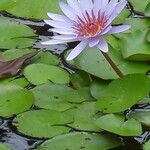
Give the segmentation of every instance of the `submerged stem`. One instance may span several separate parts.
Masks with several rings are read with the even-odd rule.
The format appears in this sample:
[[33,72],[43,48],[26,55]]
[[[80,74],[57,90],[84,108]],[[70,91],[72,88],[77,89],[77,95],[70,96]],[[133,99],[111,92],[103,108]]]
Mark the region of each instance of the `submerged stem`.
[[124,76],[120,69],[119,69],[109,56],[108,54],[101,51],[101,52],[105,58],[114,70],[120,78]]

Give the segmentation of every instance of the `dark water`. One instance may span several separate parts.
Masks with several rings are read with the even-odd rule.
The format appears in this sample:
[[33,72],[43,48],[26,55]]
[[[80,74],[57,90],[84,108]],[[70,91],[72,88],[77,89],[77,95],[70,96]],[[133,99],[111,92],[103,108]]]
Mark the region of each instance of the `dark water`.
[[[0,142],[7,143],[12,149],[17,150],[31,150],[35,148],[40,144],[46,140],[44,139],[38,139],[30,137],[23,135],[16,130],[15,127],[13,127],[11,123],[13,119],[13,117],[11,118],[2,118],[0,122]],[[77,43],[72,43],[67,46],[68,45],[62,45],[56,46],[58,45],[52,46],[44,46],[40,44],[41,41],[45,41],[49,39],[53,34],[47,31],[49,28],[49,26],[45,25],[43,21],[29,20],[24,19],[22,18],[18,18],[9,14],[5,12],[1,12],[0,15],[5,16],[12,18],[13,18],[17,21],[27,25],[36,31],[37,37],[37,41],[34,46],[35,49],[40,49],[49,50],[53,53],[60,56],[60,57],[63,55],[62,52],[67,49],[73,48],[76,44]],[[150,138],[150,134],[149,129],[145,128],[144,129],[143,135],[142,135],[139,137],[125,138],[119,137],[122,139],[123,145],[122,147],[116,149],[121,150],[141,150],[142,144],[149,140]],[[124,113],[127,113],[133,110],[138,109],[142,110],[149,109],[150,109],[150,104],[146,104],[142,105],[136,105],[130,110]],[[63,63],[60,65],[68,69],[69,71],[73,69],[68,66],[63,60],[64,63]],[[129,7],[133,15],[135,16],[135,13],[133,13],[132,6],[129,5]]]

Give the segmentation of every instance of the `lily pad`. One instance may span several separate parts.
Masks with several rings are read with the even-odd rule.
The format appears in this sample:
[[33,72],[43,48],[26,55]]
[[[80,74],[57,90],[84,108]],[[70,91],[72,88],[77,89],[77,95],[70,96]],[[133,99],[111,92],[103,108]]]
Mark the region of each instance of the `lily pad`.
[[150,111],[133,111],[135,112],[131,112],[128,117],[129,118],[133,118],[137,120],[143,124],[150,127]]
[[[65,125],[70,123],[73,121],[73,117],[66,112],[61,112],[50,110],[38,110],[34,111],[30,111],[17,115],[15,119],[13,121],[13,125],[17,127],[18,131],[26,135],[33,137],[43,138],[47,138],[54,137],[54,136],[62,134],[67,133],[70,131],[70,128],[66,127]],[[32,128],[33,127],[35,128]]]
[[146,39],[150,44],[150,30],[149,30],[146,35]]
[[[129,33],[122,37],[120,42],[122,53],[124,58],[129,60],[144,61],[149,61],[150,59],[150,43],[145,40],[145,37],[147,33],[147,30],[141,30],[143,31],[138,30],[137,31]],[[133,43],[134,40],[134,45]]]
[[150,17],[150,2],[149,2],[145,9],[145,16]]
[[40,52],[33,58],[33,62],[36,63],[40,63],[52,65],[57,65],[61,62],[60,61],[57,56],[53,55],[52,53],[48,52],[40,51],[42,52]]
[[133,7],[135,11],[142,12],[144,12],[145,8],[149,2],[149,0],[141,0],[143,1],[137,0],[129,0],[129,1]]
[[[105,91],[105,94],[100,99],[97,103],[97,106],[98,110],[108,113],[122,112],[123,111],[131,107],[146,96],[150,91],[150,80],[146,75],[140,74],[135,74],[131,75],[128,75],[120,79],[115,80],[110,83]],[[141,84],[143,87],[145,88],[141,88]]]
[[111,81],[107,81],[99,79],[98,81],[98,79],[94,81],[93,82],[90,87],[90,91],[92,96],[97,99],[99,99],[103,96],[105,91],[107,87],[110,82]]
[[24,1],[16,0],[1,0],[0,3],[0,10],[4,10],[16,16],[22,17],[25,18],[42,19],[46,18],[47,16],[47,12],[59,12],[58,1],[50,0],[22,0]]
[[96,125],[102,129],[103,129],[109,132],[110,132],[123,136],[138,136],[142,134],[142,128],[141,124],[137,121],[133,119],[132,119],[125,121],[124,122],[125,118],[123,115],[108,114],[103,116],[98,119],[97,118]]
[[143,150],[149,150],[150,148],[150,140],[143,145]]
[[32,84],[37,85],[45,83],[49,81],[56,83],[62,84],[69,83],[70,81],[69,73],[63,69],[59,67],[54,66],[45,64],[41,64],[39,63],[37,64],[32,64],[28,66],[24,69],[24,75]]
[[29,109],[32,105],[34,101],[34,98],[31,92],[19,86],[11,84],[0,84],[0,116],[5,117],[12,116],[12,115],[20,113],[25,111]]
[[1,32],[0,41],[0,49],[8,49],[23,48],[32,46],[35,42],[35,39],[33,39],[33,36],[35,36],[35,34],[33,30],[27,26],[19,23],[13,20],[14,19],[9,19],[5,17],[0,17],[0,34]]
[[0,150],[13,150],[11,149],[6,145],[1,143],[0,143]]
[[42,84],[44,85],[40,85],[31,90],[33,92],[35,99],[35,105],[41,108],[50,109],[55,110],[62,111],[66,110],[75,106],[75,104],[77,104],[86,101],[86,98],[83,96],[82,95],[80,91],[72,89],[72,88],[63,85],[49,84]]
[[102,115],[102,113],[96,114],[97,112],[95,104],[95,102],[88,102],[84,103],[77,107],[79,108],[75,109],[74,114],[74,121],[70,126],[76,129],[86,131],[84,130],[91,131],[99,131],[99,129],[95,124],[95,120]]
[[100,134],[93,134],[81,132],[80,133],[76,132],[74,133],[70,133],[65,135],[61,135],[46,141],[42,145],[37,148],[37,150],[72,150],[77,150],[81,149],[88,150],[107,150],[112,148],[117,147],[121,144],[119,140],[115,138],[108,136],[110,137]]
[[[69,61],[69,63],[77,67],[78,68],[96,76],[103,79],[114,79],[118,78],[118,76],[107,61],[102,54],[99,49],[95,48],[89,48],[85,50],[79,55],[79,56],[72,61]],[[114,49],[110,47],[109,50],[108,54],[109,56],[123,73],[124,75],[138,73],[146,73],[149,69],[150,68],[148,64],[146,63],[133,62],[123,59],[119,51]],[[95,66],[97,67],[92,67]]]

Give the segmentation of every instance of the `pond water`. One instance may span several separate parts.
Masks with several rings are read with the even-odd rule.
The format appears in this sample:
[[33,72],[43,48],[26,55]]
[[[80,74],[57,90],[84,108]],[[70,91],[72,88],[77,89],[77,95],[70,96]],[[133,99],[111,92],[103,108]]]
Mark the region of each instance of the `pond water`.
[[[2,118],[0,122],[0,141],[7,144],[12,148],[15,150],[30,150],[35,148],[46,140],[47,139],[34,138],[27,136],[24,135],[18,132],[14,126],[12,124],[13,117],[10,118]],[[0,15],[3,16],[10,18],[15,18],[15,20],[29,26],[30,27],[35,30],[37,35],[38,35],[37,40],[33,48],[38,49],[43,49],[47,50],[51,49],[51,52],[56,55],[62,58],[64,50],[73,48],[76,44],[77,43],[72,43],[67,46],[66,45],[62,45],[56,46],[58,45],[53,46],[49,46],[41,45],[40,41],[45,41],[49,39],[50,36],[52,36],[52,33],[48,32],[49,26],[46,25],[43,21],[29,20],[21,18],[18,18],[12,15],[5,12],[1,12]],[[150,139],[150,133],[148,128],[145,128],[142,136],[129,138],[130,137],[120,137],[122,140],[124,144],[122,147],[117,148],[117,149],[124,150],[140,150],[142,146],[142,144]],[[150,109],[150,104],[141,104],[137,105],[136,105],[129,110],[123,113],[128,114],[130,111],[135,110],[146,110]],[[77,70],[71,67],[72,66],[67,65],[65,61],[62,61],[62,62],[61,66],[69,71],[70,73],[75,71]],[[139,18],[139,14],[135,14],[132,12],[134,16]],[[34,105],[32,109],[37,109]],[[129,6],[131,10],[132,11],[132,7],[130,6]],[[104,134],[108,134],[105,131]],[[26,87],[29,88],[33,88],[31,87]]]

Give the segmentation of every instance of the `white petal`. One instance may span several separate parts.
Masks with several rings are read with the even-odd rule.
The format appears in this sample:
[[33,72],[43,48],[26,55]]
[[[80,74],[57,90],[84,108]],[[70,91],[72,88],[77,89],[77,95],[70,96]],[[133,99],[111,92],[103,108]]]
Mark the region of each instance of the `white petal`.
[[53,39],[43,42],[40,43],[44,45],[49,45],[62,44],[70,42],[73,42],[75,40],[58,40]]
[[97,45],[99,42],[99,38],[97,37],[90,39],[89,43],[89,47],[93,47]]
[[71,7],[75,10],[77,14],[81,15],[82,11],[81,13],[81,9],[79,5],[79,1],[77,0],[67,0],[68,3],[70,7]]
[[62,2],[59,2],[60,7],[64,14],[69,18],[74,21],[77,20],[77,16],[74,12],[73,8],[72,8],[66,4]]
[[102,35],[107,34],[112,27],[113,26],[108,26],[99,34]]
[[108,52],[108,45],[105,39],[101,38],[98,40],[100,40],[98,46],[97,46],[100,50],[104,52]]
[[70,22],[72,21],[67,17],[62,15],[61,15],[53,13],[47,13],[50,18],[57,21]]
[[127,0],[121,0],[117,5],[110,17],[108,21],[107,25],[111,23],[120,13],[126,5],[127,4]]
[[65,29],[55,28],[51,28],[53,29],[50,29],[47,31],[54,32],[61,34],[73,35],[77,35],[76,34],[73,30],[74,29],[67,29],[63,30]]
[[46,23],[51,26],[57,28],[65,29],[72,28],[73,24],[71,22],[70,24],[66,22],[59,21],[49,20],[44,20],[45,22]]
[[73,40],[77,39],[77,36],[73,35],[55,35],[57,36],[52,36],[53,39],[62,40]]
[[92,10],[94,5],[92,1],[93,0],[87,0],[89,1],[85,0],[80,0],[80,5],[83,13],[85,13],[85,11],[90,12],[91,14],[91,10]]
[[82,41],[70,52],[70,53],[67,57],[66,59],[67,61],[72,60],[80,54],[86,47],[88,43],[88,41],[86,40]]
[[108,34],[118,33],[123,32],[131,28],[131,25],[122,25],[118,26],[113,26],[110,30],[109,32],[108,30]]

